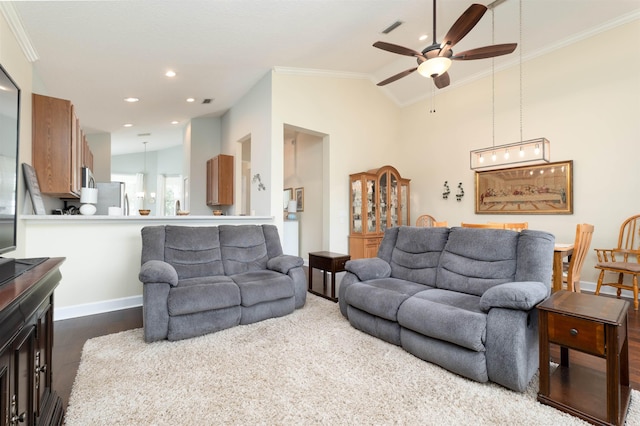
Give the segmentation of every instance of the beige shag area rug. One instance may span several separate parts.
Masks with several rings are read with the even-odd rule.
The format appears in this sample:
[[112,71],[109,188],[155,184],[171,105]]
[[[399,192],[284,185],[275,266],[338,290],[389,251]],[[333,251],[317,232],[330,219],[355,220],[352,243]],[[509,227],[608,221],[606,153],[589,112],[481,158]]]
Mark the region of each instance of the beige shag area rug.
[[[339,312],[338,305],[309,294],[306,306],[290,315],[246,326],[240,326],[202,337],[176,342],[144,343],[141,328],[96,338],[86,341],[66,416],[66,425],[309,425],[313,424],[348,425],[582,425],[583,421],[536,402],[538,383],[535,377],[525,394],[516,393],[494,384],[480,384],[461,377],[415,357],[400,348],[355,330]],[[627,425],[640,425],[640,394],[634,390]]]

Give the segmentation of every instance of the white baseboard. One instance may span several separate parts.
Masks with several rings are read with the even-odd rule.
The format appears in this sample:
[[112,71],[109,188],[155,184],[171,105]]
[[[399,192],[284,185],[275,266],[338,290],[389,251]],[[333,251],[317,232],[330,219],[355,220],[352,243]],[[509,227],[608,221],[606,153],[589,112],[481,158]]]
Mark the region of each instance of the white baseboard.
[[54,307],[54,321],[62,320],[115,311],[142,306],[142,295],[123,298],[107,300],[103,301],[64,307]]

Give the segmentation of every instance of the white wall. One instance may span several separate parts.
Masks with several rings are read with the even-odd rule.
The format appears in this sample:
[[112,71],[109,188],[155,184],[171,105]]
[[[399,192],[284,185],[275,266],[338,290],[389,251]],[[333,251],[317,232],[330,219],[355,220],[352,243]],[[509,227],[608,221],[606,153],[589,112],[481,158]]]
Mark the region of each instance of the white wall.
[[[574,242],[576,223],[590,223],[596,225],[591,247],[613,247],[617,242],[619,226],[625,218],[640,212],[638,197],[640,177],[640,60],[638,55],[628,55],[630,46],[619,40],[640,40],[640,20],[523,63],[523,140],[544,136],[551,141],[551,161],[574,160],[573,188],[574,215],[475,215],[474,210],[474,172],[469,169],[469,150],[492,146],[491,79],[487,78],[450,91],[439,91],[436,97],[437,114],[429,114],[430,101],[426,100],[403,109],[400,118],[399,147],[405,153],[396,164],[403,175],[412,179],[411,216],[414,220],[420,214],[428,213],[440,220],[448,220],[450,226],[463,222],[512,221],[528,221],[530,228],[546,230],[554,233],[558,242]],[[519,141],[519,67],[496,74],[496,145]],[[440,197],[444,180],[449,181],[453,195],[458,182],[462,181],[466,192],[463,201],[459,203],[451,195],[447,201]],[[582,281],[596,282],[595,253],[591,250],[582,271]],[[620,59],[615,65],[593,52],[607,52],[607,57]],[[465,66],[462,62],[452,66]]]
[[94,161],[92,173],[96,182],[107,182],[111,181],[111,133],[103,133],[86,134],[87,141],[93,155]]
[[[348,253],[349,187],[348,175],[389,164],[396,166],[402,154],[399,150],[398,127],[400,110],[368,79],[334,77],[323,75],[299,75],[275,70],[273,74],[273,127],[281,132],[285,124],[313,130],[327,135],[323,144],[325,191],[326,195],[323,199],[324,217],[323,227],[329,233],[325,249],[337,252]],[[282,134],[272,145],[274,173],[282,180],[283,168],[276,160],[283,157]],[[402,175],[406,172],[400,168]]]
[[[251,183],[251,210],[255,211],[257,215],[274,216],[278,227],[282,232],[282,172],[283,154],[282,150],[283,130],[282,124],[276,131],[272,133],[271,113],[272,103],[271,74],[268,73],[237,103],[222,117],[221,154],[234,155],[235,159],[234,171],[242,170],[241,159],[242,146],[240,142],[250,137],[251,143],[251,175],[260,174],[262,182],[267,190],[259,191],[255,183]],[[241,200],[242,173],[235,173],[234,192],[234,200]],[[236,205],[229,210],[229,214],[239,214],[235,212]]]
[[212,209],[206,205],[206,164],[207,160],[221,153],[221,119],[210,117],[192,118],[190,125],[190,202],[189,207],[191,214],[200,215],[212,215]]

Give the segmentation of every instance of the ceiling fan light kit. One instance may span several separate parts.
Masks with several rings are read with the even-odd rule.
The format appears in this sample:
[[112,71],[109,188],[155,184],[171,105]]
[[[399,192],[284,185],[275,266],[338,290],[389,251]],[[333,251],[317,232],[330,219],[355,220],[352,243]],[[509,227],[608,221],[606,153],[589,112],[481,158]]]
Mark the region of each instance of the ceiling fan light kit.
[[450,85],[450,79],[447,72],[453,61],[472,60],[491,58],[512,53],[518,47],[516,43],[501,44],[486,46],[465,51],[454,55],[452,47],[465,37],[475,26],[480,20],[487,10],[487,6],[479,4],[473,4],[459,17],[446,34],[441,43],[436,43],[436,2],[433,0],[433,43],[420,52],[409,48],[381,41],[374,43],[374,47],[396,54],[413,57],[417,60],[418,66],[401,72],[386,79],[376,85],[383,86],[400,79],[416,71],[423,76],[432,78],[436,87],[440,89]]
[[448,70],[452,63],[451,59],[445,57],[437,56],[421,63],[418,67],[417,72],[426,77],[436,78],[440,76]]
[[473,170],[478,170],[501,169],[511,167],[537,164],[550,163],[550,141],[543,137],[509,144],[494,146],[470,151],[470,168]]

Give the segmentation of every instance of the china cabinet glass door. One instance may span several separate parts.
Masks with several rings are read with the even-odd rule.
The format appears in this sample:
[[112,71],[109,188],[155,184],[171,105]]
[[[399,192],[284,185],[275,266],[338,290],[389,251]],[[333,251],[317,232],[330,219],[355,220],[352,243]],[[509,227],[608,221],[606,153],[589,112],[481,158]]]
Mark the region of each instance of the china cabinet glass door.
[[376,211],[375,194],[376,188],[375,179],[371,178],[366,178],[367,200],[366,206],[368,211],[366,212],[367,218],[367,232],[372,233],[376,232]]
[[356,179],[351,181],[351,212],[352,222],[351,227],[352,233],[362,233],[362,212],[363,208],[362,201],[362,179]]

